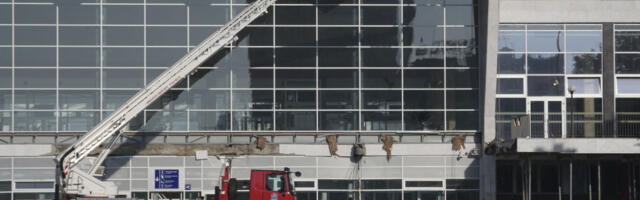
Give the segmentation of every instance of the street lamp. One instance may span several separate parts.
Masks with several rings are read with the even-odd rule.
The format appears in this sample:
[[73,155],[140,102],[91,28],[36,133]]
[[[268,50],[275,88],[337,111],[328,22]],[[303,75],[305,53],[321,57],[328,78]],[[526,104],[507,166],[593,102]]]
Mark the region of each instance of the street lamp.
[[574,94],[576,90],[576,87],[574,86],[569,86],[568,91],[569,89],[571,100],[571,105],[572,103],[571,110],[571,137],[575,137],[574,124],[574,113],[575,107]]

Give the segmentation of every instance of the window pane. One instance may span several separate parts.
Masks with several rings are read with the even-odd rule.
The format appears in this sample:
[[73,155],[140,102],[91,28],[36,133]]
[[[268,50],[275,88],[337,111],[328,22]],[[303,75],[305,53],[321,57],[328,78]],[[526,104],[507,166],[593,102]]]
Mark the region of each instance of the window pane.
[[616,72],[618,74],[636,74],[640,73],[640,54],[616,54],[615,56]]
[[213,112],[209,111],[205,112],[195,111],[190,111],[190,125],[189,130],[198,130],[202,131],[211,130],[229,130],[229,126],[230,116],[229,112]]
[[100,120],[99,112],[60,112],[59,127],[60,131],[87,131],[94,127]]
[[369,27],[365,28],[361,28],[361,44],[368,46],[398,46],[400,39],[399,29],[396,27]]
[[56,91],[51,91],[41,90],[43,91],[35,90],[25,90],[27,91],[16,90],[14,98],[14,109],[19,109],[42,110],[51,110],[56,109]]
[[[187,118],[188,120],[187,112],[177,112],[155,111],[146,111],[145,116],[146,114],[146,124],[139,130],[144,131],[187,131]],[[214,122],[213,120],[209,122]]]
[[233,130],[247,130],[256,131],[273,130],[274,126],[273,121],[273,112],[258,112],[254,111],[252,112],[234,112],[234,119],[233,123],[234,125]]
[[362,84],[364,88],[399,88],[401,85],[401,70],[362,70]]
[[103,14],[103,24],[144,24],[144,7],[136,5],[104,5],[103,8],[104,13]]
[[86,5],[81,1],[58,1],[57,3],[59,6],[59,19],[61,24],[99,24],[100,14],[100,5]]
[[[0,184],[0,191],[10,191],[12,190],[12,186],[11,181],[1,181]],[[9,195],[10,197],[10,192]]]
[[12,88],[13,82],[12,74],[12,70],[10,69],[0,69],[0,88]]
[[362,105],[364,109],[378,109],[382,110],[393,109],[401,109],[402,104],[401,95],[402,97],[401,91],[362,91]]
[[567,74],[602,74],[602,54],[566,54],[566,66]]
[[316,10],[314,6],[278,6],[276,16],[276,24],[283,25],[310,25],[315,24],[315,15],[316,17],[315,10]]
[[362,180],[362,189],[402,189],[402,180],[395,180],[391,179],[393,180]]
[[447,6],[446,9],[446,24],[449,25],[474,25],[475,19],[474,15],[477,14],[473,6]]
[[502,52],[524,52],[525,50],[525,32],[512,32],[502,31],[500,32],[499,33],[499,43],[498,50]]
[[3,24],[11,24],[12,22],[12,7],[9,3],[8,5],[0,5],[0,23]]
[[502,79],[498,79],[497,86],[497,93],[500,94],[523,94],[524,91],[523,86],[523,80],[520,78],[500,78]]
[[[147,68],[146,72],[146,84],[148,84],[154,80],[156,78],[162,73],[167,70],[165,69],[159,69]],[[186,79],[183,79],[176,83],[176,85],[172,87],[174,88],[187,88],[187,81]]]
[[403,17],[404,18],[403,23],[404,25],[421,26],[427,26],[442,25],[444,22],[444,11],[443,7],[439,6],[424,6],[421,5],[417,6],[404,6]]
[[187,48],[147,48],[147,67],[168,67],[172,65],[181,58],[187,53]]
[[499,54],[498,57],[498,73],[501,74],[523,74],[525,73],[524,69],[525,63],[524,54]]
[[100,58],[99,54],[100,52],[99,48],[59,48],[59,66],[74,66],[87,67],[100,66]]
[[474,27],[450,27],[452,28],[447,28],[447,37],[446,35],[447,40],[446,44],[449,46],[476,47],[476,28]]
[[478,88],[478,75],[477,70],[467,69],[459,69],[461,70],[455,69],[457,70],[447,70],[447,83],[446,87],[449,88]]
[[314,46],[316,39],[315,28],[309,27],[276,27],[276,45],[291,46]]
[[406,187],[437,187],[439,188],[443,186],[443,185],[442,181],[406,181],[405,184]]
[[[273,109],[273,91],[269,90],[254,90],[252,91],[233,91],[233,109]],[[204,104],[209,102],[203,101]]]
[[578,32],[570,31],[566,31],[567,42],[566,40],[567,51],[572,52],[600,52],[602,49],[602,32],[598,31],[599,32],[588,32],[582,31]]
[[103,97],[103,109],[115,109],[117,108],[124,103],[138,91],[131,90],[127,91],[120,90],[116,90],[118,91],[104,91],[102,95]]
[[165,5],[161,6],[157,6],[147,5],[146,10],[146,24],[177,24],[179,25],[186,24],[187,20],[187,10],[186,6],[169,6]]
[[229,15],[230,11],[229,6],[213,6],[205,4],[200,5],[189,5],[189,23],[197,25],[221,25],[226,23],[229,19]]
[[186,27],[147,27],[146,31],[146,41],[147,45],[152,46],[182,46],[187,45],[187,31]]
[[440,88],[444,87],[444,83],[443,70],[404,70],[404,88]]
[[441,191],[405,191],[404,194],[404,199],[407,200],[423,200],[430,199],[439,200],[444,199],[444,193]]
[[477,112],[473,111],[459,111],[455,112],[448,112],[446,113],[447,117],[447,130],[477,130],[478,128],[478,116]]
[[105,67],[144,67],[144,52],[143,48],[103,48],[103,63]]
[[325,46],[352,46],[357,45],[358,41],[358,29],[349,27],[338,27],[326,28],[322,27],[318,29],[318,45]]
[[269,69],[247,69],[245,70],[233,70],[233,88],[273,88],[273,70]]
[[[12,113],[10,112],[0,112],[0,131],[7,132],[12,131]],[[6,174],[10,177],[9,173]],[[0,174],[2,174],[1,172]]]
[[362,67],[400,67],[400,62],[401,57],[399,48],[361,48],[362,54]]
[[549,77],[529,76],[527,82],[528,80],[528,96],[564,96],[564,77],[561,76]]
[[351,67],[358,66],[358,49],[354,48],[318,48],[318,67]]
[[528,74],[564,74],[564,60],[562,54],[528,54]]
[[444,95],[442,91],[404,91],[404,97],[405,103],[404,105],[405,109],[443,109],[444,105]]
[[0,48],[0,66],[5,66],[9,67],[13,65],[12,62],[13,58],[12,53],[12,49],[10,48]]
[[[228,91],[223,91],[201,90],[191,90],[190,94],[189,103],[189,109],[230,109],[230,97]],[[242,101],[242,97],[238,98],[234,97],[234,102]],[[242,108],[237,108],[240,109]]]
[[186,90],[169,90],[160,96],[146,108],[149,109],[154,109],[175,110],[179,110],[183,111],[187,109],[187,101],[189,94]]
[[316,118],[316,113],[309,111],[304,111],[294,112],[290,111],[288,112],[276,112],[276,130],[315,130]]
[[15,128],[14,126],[15,131],[56,131],[56,119],[55,112],[29,112],[19,111],[21,112],[16,111],[14,118]]
[[72,110],[93,109],[99,109],[99,105],[100,99],[98,91],[70,91],[64,90],[59,92],[59,108],[63,110]]
[[449,90],[451,91],[446,91],[447,107],[449,109],[476,109],[478,106],[478,96],[477,91],[469,90]]
[[195,75],[189,76],[189,82],[192,89],[197,89],[218,88],[230,88],[230,73],[228,70],[218,69],[200,69]]
[[59,88],[98,88],[100,79],[99,78],[99,70],[95,69],[60,69],[59,72]]
[[19,26],[15,28],[14,41],[16,45],[56,45],[56,27],[23,27]]
[[574,78],[570,78],[572,79],[568,79],[568,87],[575,86],[576,90],[575,94],[599,94],[600,92],[600,79],[598,78],[580,78],[582,79]]
[[447,48],[446,51],[447,55],[446,59],[447,63],[447,67],[478,67],[476,50],[472,48]]
[[478,191],[448,191],[446,192],[447,198],[447,200],[478,200],[480,195]]
[[319,104],[320,109],[358,109],[358,95],[357,91],[319,91],[319,96],[320,106]]
[[358,24],[358,14],[357,7],[353,6],[318,6],[318,24],[323,25],[354,25]]
[[11,110],[12,102],[12,91],[8,90],[0,90],[0,110]]
[[623,94],[640,94],[640,87],[638,87],[640,84],[640,79],[634,78],[618,78],[617,81],[618,93]]
[[0,45],[11,45],[12,43],[12,27],[10,26],[0,26]]
[[221,27],[197,27],[191,26],[193,27],[189,27],[189,35],[190,45],[198,45],[210,35],[214,32],[220,28]]
[[315,109],[316,105],[315,98],[316,91],[292,91],[286,90],[288,91],[276,91],[276,109]]
[[358,70],[318,70],[319,86],[321,88],[358,88]]
[[103,41],[104,45],[117,45],[136,46],[140,46],[144,45],[144,27],[103,27]]
[[316,87],[315,78],[315,70],[276,70],[276,87],[281,88],[311,88]]
[[320,116],[319,129],[322,130],[357,130],[359,121],[358,118],[358,112],[319,112]]
[[61,45],[98,45],[100,40],[100,27],[87,27],[65,26],[60,26],[59,29],[59,41]]
[[[247,27],[239,32],[238,37],[237,46],[269,46],[273,45],[273,28],[269,27]],[[233,49],[236,50],[238,49]]]
[[142,88],[144,85],[144,71],[140,69],[104,69],[103,72],[103,87],[110,88]]
[[442,46],[444,43],[444,29],[440,27],[404,27],[403,30],[403,41],[405,46]]
[[54,183],[52,182],[15,182],[15,188],[18,189],[48,189],[53,188]]
[[[34,66],[39,67],[37,66],[51,67],[56,66],[56,48],[34,47],[15,47],[15,67],[22,66]],[[37,57],[39,59],[33,59]]]
[[[277,67],[315,67],[316,63],[316,52],[315,48],[276,48],[276,53],[275,63]],[[295,58],[297,59],[290,59]]]
[[564,45],[563,32],[560,31],[556,32],[543,32],[530,31],[528,34],[528,52],[561,52],[565,49],[563,47]]
[[406,111],[404,114],[405,119],[405,130],[420,130],[424,131],[437,130],[444,130],[444,112],[438,111],[430,111],[410,112]]
[[367,130],[402,130],[401,117],[401,112],[362,112],[362,118],[363,123],[362,125],[362,129]]
[[615,32],[615,41],[616,51],[640,51],[640,32],[636,31],[626,31],[624,32]]
[[15,5],[15,24],[56,24],[56,5]]
[[400,24],[400,7],[396,6],[361,6],[362,18],[361,20],[363,25],[395,25]]
[[14,74],[15,72],[15,88],[56,88],[56,69],[15,69]]
[[410,67],[444,67],[444,50],[441,48],[405,48],[404,51],[404,60],[405,66]]

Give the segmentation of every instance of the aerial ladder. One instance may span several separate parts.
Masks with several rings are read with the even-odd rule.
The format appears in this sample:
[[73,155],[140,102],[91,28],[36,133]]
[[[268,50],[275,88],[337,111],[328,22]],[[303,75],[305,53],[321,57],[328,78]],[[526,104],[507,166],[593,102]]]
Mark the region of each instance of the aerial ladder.
[[[60,172],[59,180],[61,185],[59,190],[65,194],[65,198],[84,197],[115,197],[118,192],[117,186],[112,182],[105,182],[98,179],[93,176],[112,149],[122,132],[123,127],[159,97],[187,76],[195,72],[197,68],[211,56],[238,38],[235,35],[257,18],[266,13],[268,8],[277,0],[258,0],[246,8],[218,30],[211,35],[156,78],[122,105],[110,115],[85,134],[76,142],[59,154],[56,158]],[[80,170],[77,166],[86,156],[111,138],[108,144],[92,164],[91,168],[87,172]]]

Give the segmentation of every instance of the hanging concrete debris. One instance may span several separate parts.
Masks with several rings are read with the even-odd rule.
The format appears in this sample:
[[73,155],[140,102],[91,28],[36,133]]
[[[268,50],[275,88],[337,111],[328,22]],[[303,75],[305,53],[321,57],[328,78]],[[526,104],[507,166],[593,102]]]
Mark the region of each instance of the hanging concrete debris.
[[263,150],[266,146],[266,142],[267,142],[265,137],[261,136],[258,136],[254,142],[255,145],[256,143],[256,148],[260,150]]
[[329,149],[331,156],[338,156],[337,152],[338,150],[337,144],[337,140],[335,135],[331,135],[326,137],[326,140],[329,147]]
[[358,163],[365,155],[366,157],[366,149],[365,144],[353,144],[351,151],[351,158],[350,160],[355,163]]
[[466,148],[464,143],[466,138],[466,136],[459,135],[452,138],[452,150],[456,151],[460,151],[462,149]]
[[383,151],[384,149],[387,153],[387,160],[390,160],[392,155],[392,147],[394,142],[394,138],[391,136],[382,136],[381,140],[383,141]]

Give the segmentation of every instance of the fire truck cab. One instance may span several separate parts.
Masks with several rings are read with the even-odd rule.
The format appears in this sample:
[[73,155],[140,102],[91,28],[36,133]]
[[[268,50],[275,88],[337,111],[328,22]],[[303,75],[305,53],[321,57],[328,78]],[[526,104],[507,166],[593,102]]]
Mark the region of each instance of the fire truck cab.
[[[249,200],[295,200],[295,190],[293,180],[293,174],[297,177],[301,176],[301,172],[291,172],[289,168],[284,168],[284,170],[252,170],[250,175],[249,196]],[[231,166],[231,159],[226,161],[224,171],[221,177],[219,186],[216,186],[216,195],[210,200],[239,200],[237,192],[239,185],[235,178],[230,178]]]

